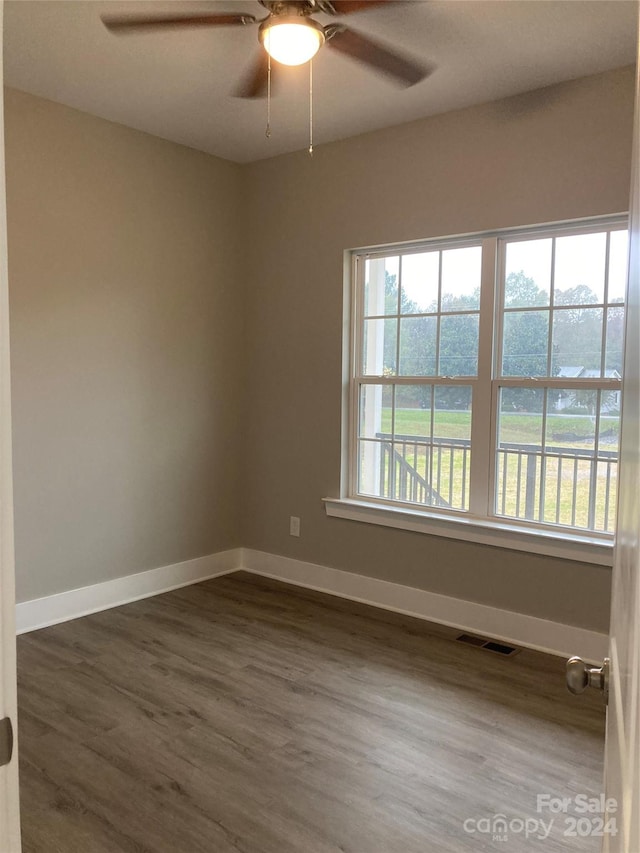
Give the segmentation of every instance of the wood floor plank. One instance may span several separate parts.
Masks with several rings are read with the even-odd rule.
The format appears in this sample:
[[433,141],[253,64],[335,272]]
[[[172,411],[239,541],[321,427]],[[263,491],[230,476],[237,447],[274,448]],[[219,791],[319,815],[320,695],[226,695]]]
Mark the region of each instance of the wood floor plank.
[[[509,659],[456,643],[452,630],[310,591],[238,573],[22,636],[18,639],[22,818],[24,853],[413,853],[505,850],[505,844],[485,834],[465,832],[463,821],[503,814],[513,818],[537,818],[536,794],[597,796],[602,788],[604,712],[598,696],[571,697],[564,686],[562,660],[526,650]],[[512,832],[507,849],[514,851],[598,851],[600,839],[564,837],[564,821],[558,818],[545,841]]]

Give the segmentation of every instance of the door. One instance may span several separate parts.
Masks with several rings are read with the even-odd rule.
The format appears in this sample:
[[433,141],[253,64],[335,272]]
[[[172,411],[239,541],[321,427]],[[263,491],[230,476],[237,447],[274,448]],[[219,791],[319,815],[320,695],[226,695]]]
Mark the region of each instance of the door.
[[[16,730],[15,596],[14,587],[12,467],[9,356],[8,280],[7,269],[6,210],[4,157],[4,139],[2,65],[3,2],[0,2],[0,722],[0,763],[8,759],[11,729]],[[13,747],[10,763],[0,766],[0,852],[5,853],[20,853],[20,836],[17,752]]]
[[616,799],[616,835],[605,836],[604,849],[610,853],[638,853],[640,849],[640,473],[640,76],[636,88],[630,217],[630,250],[628,296],[629,301],[625,350],[625,376],[623,382],[623,410],[620,463],[618,515],[613,580],[610,637],[610,685],[605,756],[605,784],[607,797]]

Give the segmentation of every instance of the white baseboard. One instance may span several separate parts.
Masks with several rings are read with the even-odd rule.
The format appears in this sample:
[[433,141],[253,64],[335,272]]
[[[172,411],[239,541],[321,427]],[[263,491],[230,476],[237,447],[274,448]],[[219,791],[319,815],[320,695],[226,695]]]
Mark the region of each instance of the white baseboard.
[[608,635],[586,629],[409,587],[340,570],[267,553],[242,548],[242,566],[246,571],[418,618],[502,640],[509,643],[565,657],[578,654],[588,662],[601,662],[608,653]]
[[236,571],[241,562],[241,549],[234,549],[130,575],[92,585],[16,604],[16,629],[19,634],[66,621],[213,578]]
[[577,654],[589,662],[598,662],[608,654],[608,636],[597,632],[385,581],[320,565],[249,549],[239,548],[147,571],[21,603],[16,606],[17,633],[24,633],[241,570],[437,623],[564,657]]

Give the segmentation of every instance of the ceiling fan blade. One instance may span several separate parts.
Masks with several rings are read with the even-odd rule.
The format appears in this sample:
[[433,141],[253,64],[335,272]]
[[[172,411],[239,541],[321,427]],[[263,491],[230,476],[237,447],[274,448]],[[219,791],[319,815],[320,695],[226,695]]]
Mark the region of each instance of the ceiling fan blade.
[[[265,50],[260,50],[256,57],[252,66],[235,93],[236,97],[251,99],[263,97],[267,95],[268,79],[268,56]],[[275,64],[272,64],[271,75],[272,73],[272,86],[274,77]]]
[[379,71],[395,78],[406,86],[414,85],[430,75],[433,69],[412,60],[407,59],[379,43],[348,28],[339,26],[327,41],[327,46],[332,48],[356,60],[364,63]]
[[395,0],[330,0],[330,5],[336,14],[340,15],[349,14],[360,11],[364,11],[369,8],[373,8],[382,5],[390,5]]
[[156,17],[143,17],[123,16],[117,17],[103,16],[102,20],[107,29],[113,32],[122,33],[157,28],[209,27],[242,25],[255,23],[256,19],[253,15],[235,14],[210,14],[208,15],[172,16],[162,18]]

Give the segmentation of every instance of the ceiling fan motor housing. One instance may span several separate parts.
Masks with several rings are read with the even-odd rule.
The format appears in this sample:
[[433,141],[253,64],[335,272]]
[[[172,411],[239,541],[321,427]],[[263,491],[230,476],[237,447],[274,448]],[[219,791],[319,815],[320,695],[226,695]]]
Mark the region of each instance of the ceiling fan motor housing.
[[[294,15],[282,15],[278,14],[269,17],[260,24],[259,31],[259,38],[262,43],[268,30],[275,25],[291,24],[300,25],[300,16]],[[317,31],[320,37],[321,44],[325,41],[324,27],[312,19],[305,16],[304,21],[304,26]]]
[[313,0],[259,0],[260,4],[266,8],[273,16],[306,16],[310,15],[315,11],[321,11],[320,5]]

